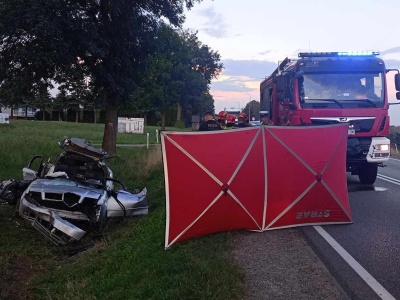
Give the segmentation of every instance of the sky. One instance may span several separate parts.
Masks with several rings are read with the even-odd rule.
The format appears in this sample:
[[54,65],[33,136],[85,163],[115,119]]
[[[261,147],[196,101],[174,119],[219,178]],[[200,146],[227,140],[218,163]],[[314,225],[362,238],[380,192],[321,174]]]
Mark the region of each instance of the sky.
[[[333,1],[321,0],[249,0],[245,1],[233,0],[204,0],[185,13],[186,17],[184,28],[196,31],[201,42],[220,54],[224,68],[218,79],[211,82],[211,92],[215,101],[215,109],[217,113],[225,108],[242,108],[251,100],[259,100],[259,86],[261,81],[276,69],[278,61],[282,61],[285,57],[296,58],[299,52],[360,51],[380,51],[380,57],[386,62],[386,68],[400,68],[400,38],[399,34],[400,20],[400,0],[383,0],[379,2],[370,0],[337,0]],[[391,125],[400,126],[400,105],[391,105],[389,111]],[[392,75],[388,79],[390,102],[397,102]]]

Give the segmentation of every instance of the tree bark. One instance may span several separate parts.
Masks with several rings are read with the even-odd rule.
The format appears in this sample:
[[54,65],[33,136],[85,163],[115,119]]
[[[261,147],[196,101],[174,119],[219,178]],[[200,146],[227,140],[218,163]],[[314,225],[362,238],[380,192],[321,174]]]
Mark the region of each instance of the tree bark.
[[60,123],[62,120],[61,115],[61,111],[59,111],[58,114],[58,119]]
[[28,118],[28,106],[25,106],[25,120],[29,119]]
[[76,118],[75,122],[78,123],[79,121],[79,111],[77,108],[76,113]]
[[49,114],[49,121],[52,121],[53,113],[53,109],[50,107],[48,107],[47,110],[45,108],[45,112],[46,110]]
[[177,122],[181,121],[182,111],[182,107],[180,103],[177,103]]
[[166,113],[164,110],[161,114],[161,130],[165,131],[163,130],[165,130],[166,117]]
[[108,103],[106,106],[105,113],[105,124],[103,137],[102,148],[107,151],[109,155],[116,155],[116,141],[118,126],[117,121],[118,123],[117,107],[116,105]]
[[42,109],[43,114],[42,119],[42,121],[45,121],[45,111],[46,113],[44,106]]

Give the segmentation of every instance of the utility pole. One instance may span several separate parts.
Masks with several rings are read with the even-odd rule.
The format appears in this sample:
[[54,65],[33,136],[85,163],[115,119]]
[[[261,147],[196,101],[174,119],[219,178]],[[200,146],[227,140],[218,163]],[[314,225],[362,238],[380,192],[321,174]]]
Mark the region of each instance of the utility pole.
[[248,111],[249,109],[249,114],[248,119],[251,120],[251,112],[250,107],[251,99],[251,95],[249,93],[245,93],[249,96],[250,100],[249,104],[249,108]]

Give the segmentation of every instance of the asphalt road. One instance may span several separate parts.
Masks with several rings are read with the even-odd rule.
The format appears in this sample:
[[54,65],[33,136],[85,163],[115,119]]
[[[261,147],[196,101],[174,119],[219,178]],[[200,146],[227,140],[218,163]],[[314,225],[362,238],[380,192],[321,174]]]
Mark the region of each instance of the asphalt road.
[[[387,163],[387,167],[378,169],[378,178],[374,185],[365,186],[358,182],[358,177],[348,175],[348,183],[349,198],[353,220],[353,224],[345,225],[332,225],[309,227],[305,227],[301,230],[306,236],[311,246],[346,292],[353,299],[400,299],[400,160],[392,159]],[[333,238],[333,248],[323,236],[323,231]]]

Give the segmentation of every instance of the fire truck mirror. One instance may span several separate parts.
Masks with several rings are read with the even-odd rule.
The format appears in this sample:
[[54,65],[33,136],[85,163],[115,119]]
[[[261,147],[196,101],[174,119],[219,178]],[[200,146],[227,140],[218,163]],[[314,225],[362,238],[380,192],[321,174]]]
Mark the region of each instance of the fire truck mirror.
[[296,72],[294,76],[294,77],[299,79],[300,81],[300,79],[304,80],[303,76],[304,72],[303,70],[300,70]]
[[[397,91],[400,91],[400,74],[398,73],[396,73],[394,79],[395,77],[395,87]],[[398,97],[397,99],[399,99]]]

